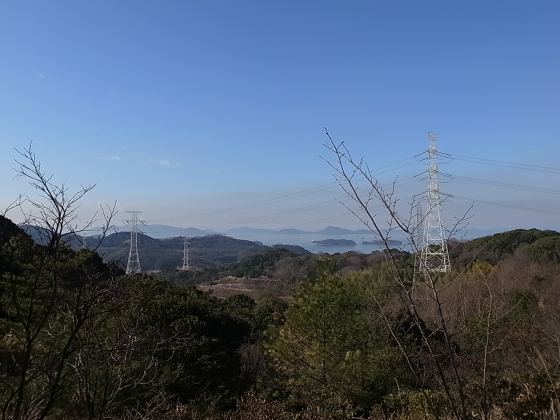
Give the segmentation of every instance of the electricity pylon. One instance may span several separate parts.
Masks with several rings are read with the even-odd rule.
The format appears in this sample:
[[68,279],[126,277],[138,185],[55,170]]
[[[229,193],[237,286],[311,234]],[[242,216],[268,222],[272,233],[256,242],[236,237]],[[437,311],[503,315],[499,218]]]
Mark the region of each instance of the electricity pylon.
[[441,204],[439,184],[439,176],[437,150],[437,138],[435,134],[429,132],[428,163],[428,191],[426,212],[424,216],[423,231],[423,240],[419,270],[424,273],[431,272],[448,272],[451,270],[449,257],[441,209]]
[[184,237],[184,242],[183,259],[183,263],[182,270],[189,270],[189,253],[188,238],[186,237]]
[[138,215],[142,211],[127,211],[125,212],[131,214],[131,218],[124,221],[131,226],[130,233],[131,234],[130,241],[130,248],[128,261],[126,270],[126,274],[141,273],[141,268],[139,258],[137,238],[138,228],[137,230],[138,219]]

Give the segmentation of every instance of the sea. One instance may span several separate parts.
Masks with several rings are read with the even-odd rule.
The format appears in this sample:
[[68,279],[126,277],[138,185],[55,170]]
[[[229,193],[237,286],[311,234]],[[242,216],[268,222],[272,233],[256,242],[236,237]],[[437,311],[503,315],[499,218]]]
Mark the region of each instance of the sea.
[[[384,248],[379,245],[363,245],[363,241],[371,242],[378,239],[372,234],[360,234],[330,235],[323,235],[315,233],[295,234],[285,234],[273,232],[259,232],[245,233],[237,232],[233,235],[231,234],[227,235],[239,239],[248,240],[261,243],[268,246],[272,246],[277,244],[298,245],[311,252],[316,253],[326,253],[330,254],[343,253],[350,251],[355,251],[367,254]],[[354,241],[356,246],[324,246],[318,245],[312,242],[314,240],[324,240],[327,239],[345,239]],[[395,248],[403,248],[405,245],[395,246]],[[400,240],[405,244],[404,240],[397,238],[392,238],[396,240]]]

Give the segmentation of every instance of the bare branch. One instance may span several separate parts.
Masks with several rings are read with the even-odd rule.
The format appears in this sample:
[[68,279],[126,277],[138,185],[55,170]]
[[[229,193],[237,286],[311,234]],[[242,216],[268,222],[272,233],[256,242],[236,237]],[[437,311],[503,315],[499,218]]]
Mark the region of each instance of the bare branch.
[[[454,415],[458,419],[465,419],[469,416],[466,410],[462,379],[459,370],[459,363],[447,325],[450,319],[445,313],[439,293],[440,273],[424,272],[421,281],[427,292],[426,297],[430,299],[435,306],[438,320],[436,332],[427,333],[420,315],[414,285],[419,282],[417,278],[408,279],[407,274],[397,260],[389,244],[389,240],[394,231],[406,237],[413,252],[418,253],[420,247],[416,237],[422,221],[415,220],[414,210],[417,206],[415,196],[405,217],[398,212],[399,202],[396,191],[397,178],[387,189],[383,187],[363,158],[355,161],[344,142],[335,143],[326,128],[325,131],[328,141],[324,146],[334,155],[333,161],[322,158],[334,171],[334,176],[344,192],[357,204],[357,211],[340,201],[346,208],[379,237],[385,250],[384,255],[394,281],[400,288],[399,298],[405,308],[412,317],[414,323],[419,330],[424,344],[431,355]],[[437,331],[443,334],[448,359],[452,367],[451,375],[443,369],[441,355],[432,344],[433,336]],[[393,337],[403,352],[404,348],[394,332],[383,307],[374,299]],[[466,215],[458,219],[449,234],[450,236],[469,219]],[[382,211],[387,217],[383,221],[386,228],[381,227],[378,214],[374,209]],[[364,190],[357,185],[363,179],[368,187]],[[452,392],[451,383],[457,389],[459,398]],[[407,357],[408,365],[416,376],[413,366]]]

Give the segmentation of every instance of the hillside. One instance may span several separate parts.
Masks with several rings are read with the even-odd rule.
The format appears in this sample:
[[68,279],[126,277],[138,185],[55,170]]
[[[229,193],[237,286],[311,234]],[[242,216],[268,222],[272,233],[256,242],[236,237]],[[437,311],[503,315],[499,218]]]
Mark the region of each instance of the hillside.
[[[18,385],[33,397],[38,408],[47,397],[53,406],[43,406],[53,420],[68,407],[80,407],[71,419],[98,418],[87,413],[89,394],[81,395],[83,383],[99,393],[111,387],[116,402],[102,400],[99,406],[114,418],[246,420],[249,412],[270,413],[266,419],[289,419],[311,409],[319,415],[301,419],[421,419],[556,420],[560,393],[558,350],[560,296],[557,286],[560,275],[560,234],[554,231],[516,230],[461,243],[452,242],[452,272],[427,275],[414,282],[414,255],[396,250],[361,253],[322,254],[300,253],[215,235],[190,240],[198,255],[230,256],[239,260],[185,271],[170,269],[148,275],[127,275],[113,264],[105,264],[97,253],[55,241],[40,246],[10,221],[0,216],[0,265],[2,296],[0,307],[0,351],[3,373],[2,396],[9,404]],[[149,257],[159,258],[181,249],[182,239],[159,240],[140,235],[140,249]],[[151,417],[123,417],[123,409],[138,410],[138,400],[152,410],[154,392],[168,396],[165,405]],[[113,234],[104,243],[106,252],[127,250],[128,234]],[[219,397],[225,401],[208,414],[198,415],[200,403],[211,404]],[[123,378],[136,385],[133,401],[122,385]],[[327,384],[312,375],[318,367],[327,374]],[[454,415],[459,403],[465,406],[466,415]],[[342,416],[329,416],[335,410],[344,410]],[[155,379],[146,384],[146,371]]]
[[455,266],[465,266],[474,261],[484,261],[492,264],[496,264],[500,261],[509,257],[519,250],[523,249],[533,255],[542,254],[538,257],[542,260],[544,258],[551,261],[560,255],[557,245],[560,233],[552,230],[526,229],[518,229],[478,238],[465,242],[457,242],[450,248],[450,257]]
[[[287,299],[301,282],[314,276],[318,261],[327,261],[332,270],[340,274],[366,269],[386,260],[386,253],[382,251],[375,251],[369,254],[364,254],[354,251],[332,254],[296,253],[279,245],[277,247],[263,250],[257,254],[246,256],[237,262],[214,267],[184,271],[176,269],[164,270],[158,276],[171,281],[182,284],[195,284],[202,290],[211,290],[215,296],[226,297],[235,294],[245,294],[253,298],[258,298],[264,295],[272,295]],[[398,258],[404,260],[409,260],[411,256],[408,252],[394,251]]]
[[[165,278],[176,282],[190,284],[199,284],[202,290],[212,290],[216,296],[225,297],[239,292],[255,298],[267,294],[284,297],[305,278],[311,276],[318,260],[328,260],[335,272],[341,274],[368,269],[385,261],[385,252],[377,251],[367,254],[351,251],[340,254],[299,254],[279,249],[275,250],[265,249],[256,254],[247,256],[234,263],[187,272],[172,269],[162,273]],[[461,269],[474,263],[485,263],[496,265],[501,262],[505,264],[517,253],[535,263],[560,263],[560,233],[551,230],[519,229],[487,236],[464,242],[455,241],[449,244],[451,264],[454,269]],[[415,255],[399,250],[399,258],[413,265]]]
[[[189,238],[188,242],[189,252],[189,267],[199,269],[214,267],[224,264],[237,262],[244,257],[255,254],[271,248],[258,243],[216,234]],[[180,237],[158,239],[142,234],[138,234],[138,248],[140,261],[143,271],[172,269],[182,266],[183,260],[184,238]],[[117,261],[126,267],[130,244],[130,234],[125,232],[119,232],[107,236],[98,247],[97,251],[105,261]],[[301,253],[308,253],[300,247],[286,246],[296,252]]]

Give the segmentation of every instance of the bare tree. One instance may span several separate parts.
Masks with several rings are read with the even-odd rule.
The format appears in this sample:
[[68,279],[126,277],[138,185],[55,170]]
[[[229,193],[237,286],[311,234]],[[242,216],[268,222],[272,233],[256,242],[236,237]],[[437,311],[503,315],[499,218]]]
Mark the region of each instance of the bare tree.
[[[33,189],[39,193],[39,198],[34,198],[27,195],[20,195],[14,202],[9,205],[4,214],[12,209],[19,208],[24,216],[24,224],[38,228],[38,234],[44,239],[43,244],[55,250],[63,240],[77,238],[83,233],[90,231],[98,219],[99,212],[103,219],[101,226],[97,229],[101,240],[113,227],[111,223],[117,212],[115,201],[112,205],[100,206],[100,210],[84,223],[80,224],[78,211],[80,207],[79,202],[85,195],[95,188],[95,184],[81,185],[77,192],[73,192],[63,183],[57,186],[53,181],[53,174],[48,175],[42,169],[41,164],[32,150],[32,142],[28,147],[21,150],[15,149],[20,157],[16,162],[17,166],[15,170],[18,177],[26,179]],[[25,203],[31,206],[31,210],[25,210]]]
[[[379,238],[385,250],[384,255],[393,280],[399,288],[398,296],[402,306],[409,314],[415,327],[420,334],[424,346],[430,355],[454,417],[460,420],[466,420],[468,416],[463,380],[460,370],[461,364],[448,326],[450,317],[441,298],[441,290],[452,280],[439,271],[409,272],[391,249],[390,240],[396,233],[406,238],[408,248],[418,256],[422,246],[418,241],[418,232],[423,220],[418,220],[416,208],[419,204],[414,198],[408,205],[408,210],[403,213],[400,209],[400,203],[396,193],[396,180],[389,188],[384,187],[363,159],[354,159],[344,143],[336,143],[325,129],[328,141],[324,146],[335,156],[332,160],[324,159],[335,172],[335,177],[343,190],[357,206],[357,210],[341,201],[343,205]],[[407,351],[392,323],[386,307],[371,293],[377,309],[415,376],[420,376]],[[436,316],[434,320],[436,327],[431,331],[427,329],[421,313],[425,300],[434,308]],[[449,235],[457,231],[469,217],[468,212],[457,220]],[[437,345],[434,337],[441,337],[444,344],[443,348]],[[366,188],[359,187],[362,182],[366,184]],[[365,289],[369,290],[368,285],[364,284]]]
[[[96,221],[97,214],[80,227],[78,216],[79,202],[95,185],[82,186],[73,194],[67,186],[53,184],[53,175],[45,175],[30,143],[23,151],[16,150],[20,157],[16,169],[17,175],[27,180],[39,194],[39,199],[21,195],[3,213],[19,208],[24,216],[25,224],[32,226],[41,237],[43,245],[35,245],[29,238],[17,237],[9,245],[13,251],[13,262],[18,268],[5,275],[1,283],[5,311],[10,326],[13,343],[12,372],[0,381],[0,414],[3,419],[45,419],[60,394],[69,386],[68,362],[76,351],[79,332],[89,320],[102,312],[104,303],[111,292],[111,287],[92,277],[94,271],[84,266],[79,273],[72,272],[71,266],[75,268],[76,257],[64,242],[91,228]],[[116,205],[101,208],[103,218],[102,237],[108,232],[116,212]],[[94,259],[93,255],[88,255],[86,261]],[[31,210],[26,210],[24,206],[31,206]]]

